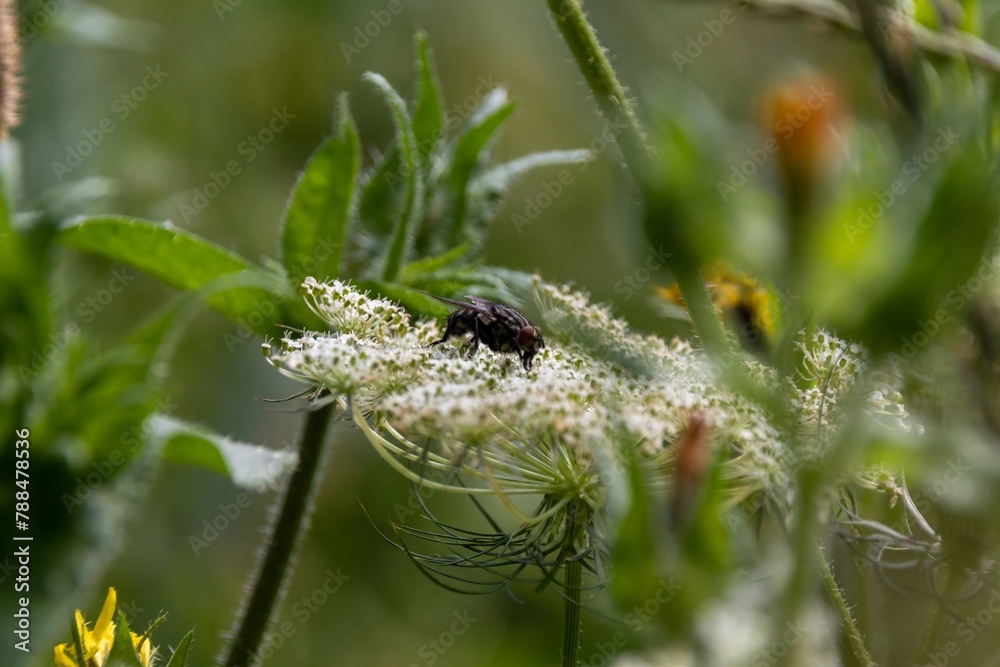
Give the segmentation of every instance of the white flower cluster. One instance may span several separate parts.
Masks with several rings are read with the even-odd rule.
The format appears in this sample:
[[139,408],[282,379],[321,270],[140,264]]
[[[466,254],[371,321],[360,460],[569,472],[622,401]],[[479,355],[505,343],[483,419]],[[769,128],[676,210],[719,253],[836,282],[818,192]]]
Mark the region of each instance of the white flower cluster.
[[382,339],[403,335],[409,331],[409,317],[405,310],[390,301],[372,297],[358,291],[350,285],[337,280],[327,283],[320,283],[311,277],[307,277],[301,286],[305,300],[310,309],[339,333],[356,335],[369,338]]
[[[308,278],[303,286],[314,310],[330,324],[334,332],[285,338],[279,351],[269,353],[273,364],[287,374],[350,397],[385,450],[412,463],[422,458],[445,465],[462,457],[504,463],[515,449],[530,457],[544,442],[572,453],[578,461],[592,461],[597,448],[609,448],[616,454],[628,447],[660,462],[673,456],[672,447],[695,412],[703,412],[712,421],[714,445],[730,448],[729,473],[745,493],[763,489],[778,491],[787,484],[789,452],[762,408],[750,399],[719,385],[703,355],[686,343],[633,333],[605,307],[591,303],[586,294],[536,280],[534,286],[548,345],[535,360],[533,372],[525,373],[515,355],[497,355],[480,346],[479,355],[469,358],[467,342],[428,347],[440,335],[436,322],[412,326],[404,311],[389,302],[372,298],[339,281],[325,285]],[[792,402],[804,417],[803,428],[835,427],[838,401],[861,375],[864,362],[862,351],[821,332],[807,359],[806,371],[816,375],[806,388],[792,387]],[[770,377],[760,368],[755,369],[758,378]],[[428,443],[434,444],[433,456],[428,456]]]

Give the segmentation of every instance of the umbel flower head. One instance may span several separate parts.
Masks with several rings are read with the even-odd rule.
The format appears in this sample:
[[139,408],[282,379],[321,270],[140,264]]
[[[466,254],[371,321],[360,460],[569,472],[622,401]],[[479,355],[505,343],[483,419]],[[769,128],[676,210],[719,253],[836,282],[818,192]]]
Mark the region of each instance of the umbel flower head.
[[[721,386],[710,362],[687,342],[633,333],[625,322],[571,287],[546,284],[534,277],[534,298],[553,343],[539,353],[532,373],[525,373],[515,358],[483,351],[469,358],[466,344],[428,346],[440,337],[438,322],[414,323],[399,305],[364,294],[344,282],[321,283],[307,278],[302,287],[309,306],[332,327],[332,332],[291,334],[278,345],[264,344],[265,356],[280,372],[333,394],[384,460],[422,489],[498,499],[519,524],[514,531],[504,531],[490,518],[496,533],[466,532],[441,524],[440,540],[455,557],[420,557],[437,566],[492,568],[504,562],[518,570],[529,564],[541,567],[549,584],[557,569],[571,559],[583,561],[591,572],[600,577],[608,494],[621,493],[627,485],[626,465],[638,461],[666,486],[683,435],[694,415],[712,425],[709,449],[726,448],[725,471],[734,503],[760,491],[783,500],[789,492],[792,454],[761,407],[749,398]],[[822,404],[844,388],[829,381],[823,395],[788,385],[807,429],[824,418]],[[836,358],[839,370],[861,368],[858,351],[823,333],[823,351],[814,355],[817,365]],[[762,365],[746,360],[762,383],[779,382]],[[854,378],[841,370],[833,380],[848,387]],[[427,539],[427,530],[411,532]]]
[[[105,665],[114,646],[116,625],[113,619],[116,608],[116,590],[110,587],[108,594],[98,619],[92,629],[88,629],[81,611],[75,611],[76,634],[79,638],[84,654],[82,663],[89,667],[101,667]],[[57,645],[54,650],[54,660],[56,667],[79,667],[80,663],[75,640],[70,642]],[[130,632],[137,659],[143,667],[149,667],[154,653],[148,636],[141,636]]]

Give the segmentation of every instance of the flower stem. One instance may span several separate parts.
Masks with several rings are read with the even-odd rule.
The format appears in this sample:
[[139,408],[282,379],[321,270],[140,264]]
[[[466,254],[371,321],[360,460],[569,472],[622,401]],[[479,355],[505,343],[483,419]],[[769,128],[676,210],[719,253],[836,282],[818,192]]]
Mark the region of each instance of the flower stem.
[[[586,81],[606,122],[617,137],[626,166],[636,182],[641,183],[651,172],[649,163],[651,155],[641,123],[591,25],[588,21],[579,0],[545,0],[561,34]],[[724,353],[724,335],[702,280],[697,274],[680,271],[675,276],[683,298],[688,305],[696,331],[710,355],[716,356]]]
[[644,163],[648,156],[642,128],[634,109],[625,95],[625,91],[599,42],[595,31],[588,21],[579,0],[547,0],[548,7],[560,32],[594,96],[601,113],[618,138],[625,162],[634,177],[638,178],[646,172]]
[[219,662],[226,667],[243,667],[253,664],[263,644],[269,624],[277,615],[284,590],[290,578],[301,543],[308,527],[315,494],[320,481],[327,450],[327,434],[334,406],[331,402],[307,414],[298,447],[298,461],[279,504],[279,508],[265,544],[264,556],[255,575],[242,611],[236,620],[231,642],[226,653]]
[[579,660],[579,654],[581,623],[581,602],[582,562],[576,558],[565,563],[565,617],[562,667],[577,667]]
[[874,667],[875,663],[864,644],[864,641],[840,588],[825,557],[820,553],[819,561],[821,578],[827,595],[841,619],[844,635],[844,645],[848,652],[846,664],[856,667]]

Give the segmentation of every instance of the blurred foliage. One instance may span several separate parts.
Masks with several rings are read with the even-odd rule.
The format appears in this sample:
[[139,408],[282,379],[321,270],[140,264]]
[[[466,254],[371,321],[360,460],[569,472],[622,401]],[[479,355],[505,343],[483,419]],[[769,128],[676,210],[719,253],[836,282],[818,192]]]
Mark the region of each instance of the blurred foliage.
[[[758,494],[732,506],[718,459],[710,460],[683,527],[636,469],[621,492],[616,557],[622,570],[609,591],[587,600],[583,657],[592,660],[617,632],[627,632],[623,653],[698,634],[698,614],[717,607],[744,572],[795,579],[797,563],[770,538],[785,532],[821,541],[878,665],[915,660],[914,628],[926,628],[923,658],[952,640],[962,653],[949,664],[982,664],[996,652],[995,634],[968,626],[996,591],[1000,415],[996,160],[998,104],[995,64],[974,55],[999,38],[998,3],[941,1],[900,5],[922,28],[900,32],[900,80],[842,20],[850,4],[832,2],[826,31],[756,10],[778,3],[617,3],[588,9],[621,77],[634,86],[652,150],[648,173],[627,176],[539,3],[388,5],[301,2],[269,7],[236,2],[98,3],[19,2],[25,47],[25,123],[4,146],[0,216],[0,465],[13,469],[15,428],[31,429],[33,593],[38,665],[83,597],[112,583],[146,605],[128,622],[137,627],[163,606],[182,621],[157,630],[157,643],[177,645],[190,625],[199,627],[191,661],[206,663],[232,611],[266,505],[234,488],[273,489],[290,462],[283,450],[298,420],[253,407],[250,397],[287,394],[259,360],[255,342],[282,329],[322,326],[296,296],[303,277],[346,277],[423,315],[444,314],[422,291],[527,302],[527,271],[580,282],[642,329],[693,338],[687,311],[665,309],[652,287],[696,283],[706,267],[722,262],[759,278],[773,299],[776,332],[763,355],[801,387],[823,392],[827,376],[809,376],[793,340],[803,326],[829,329],[868,350],[870,374],[894,373],[921,428],[908,433],[847,423],[822,458],[793,471],[801,491],[784,507]],[[282,620],[310,621],[273,661],[308,665],[335,652],[346,663],[552,664],[561,599],[527,594],[528,606],[499,595],[467,601],[437,590],[371,530],[355,498],[374,516],[395,515],[413,492],[339,428],[336,455]],[[791,116],[805,105],[817,134],[761,110],[780,84],[805,80],[835,91],[834,103],[809,107],[809,84]],[[663,580],[687,582],[653,624],[629,615]],[[341,565],[353,583],[317,609],[294,605]],[[441,57],[436,66],[421,32],[410,101],[388,82],[406,80],[415,24],[428,30]],[[444,656],[429,646],[463,609],[478,619]],[[729,330],[725,381],[742,388],[746,340]],[[189,545],[242,497],[248,498],[203,554]],[[910,101],[891,101],[919,81],[921,118],[904,117]],[[786,523],[788,507],[825,517],[805,527]],[[13,480],[6,480],[0,510],[13,517]],[[756,397],[780,419],[786,409],[773,395]],[[275,478],[255,478],[262,460],[277,461]],[[282,109],[293,118],[279,132],[267,123]],[[11,608],[10,575],[4,569],[3,607]],[[7,645],[0,652],[2,664],[23,664]],[[340,90],[331,134],[327,133],[333,90]],[[582,146],[586,151],[545,151],[551,146]],[[456,103],[440,89],[471,94]],[[848,396],[843,415],[864,398]],[[194,466],[159,467],[161,459]]]

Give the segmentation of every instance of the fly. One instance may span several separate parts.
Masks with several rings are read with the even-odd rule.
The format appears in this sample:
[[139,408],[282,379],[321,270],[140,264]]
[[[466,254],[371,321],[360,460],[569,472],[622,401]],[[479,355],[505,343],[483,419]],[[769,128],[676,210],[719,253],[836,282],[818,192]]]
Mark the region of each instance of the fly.
[[445,333],[441,339],[431,344],[436,345],[446,342],[449,338],[467,333],[472,333],[470,342],[471,346],[470,356],[475,355],[480,341],[494,352],[505,354],[518,354],[525,371],[531,371],[533,359],[544,346],[544,341],[541,328],[531,324],[527,318],[514,308],[478,297],[470,296],[465,297],[472,303],[465,303],[429,294],[427,295],[459,308],[448,316]]

